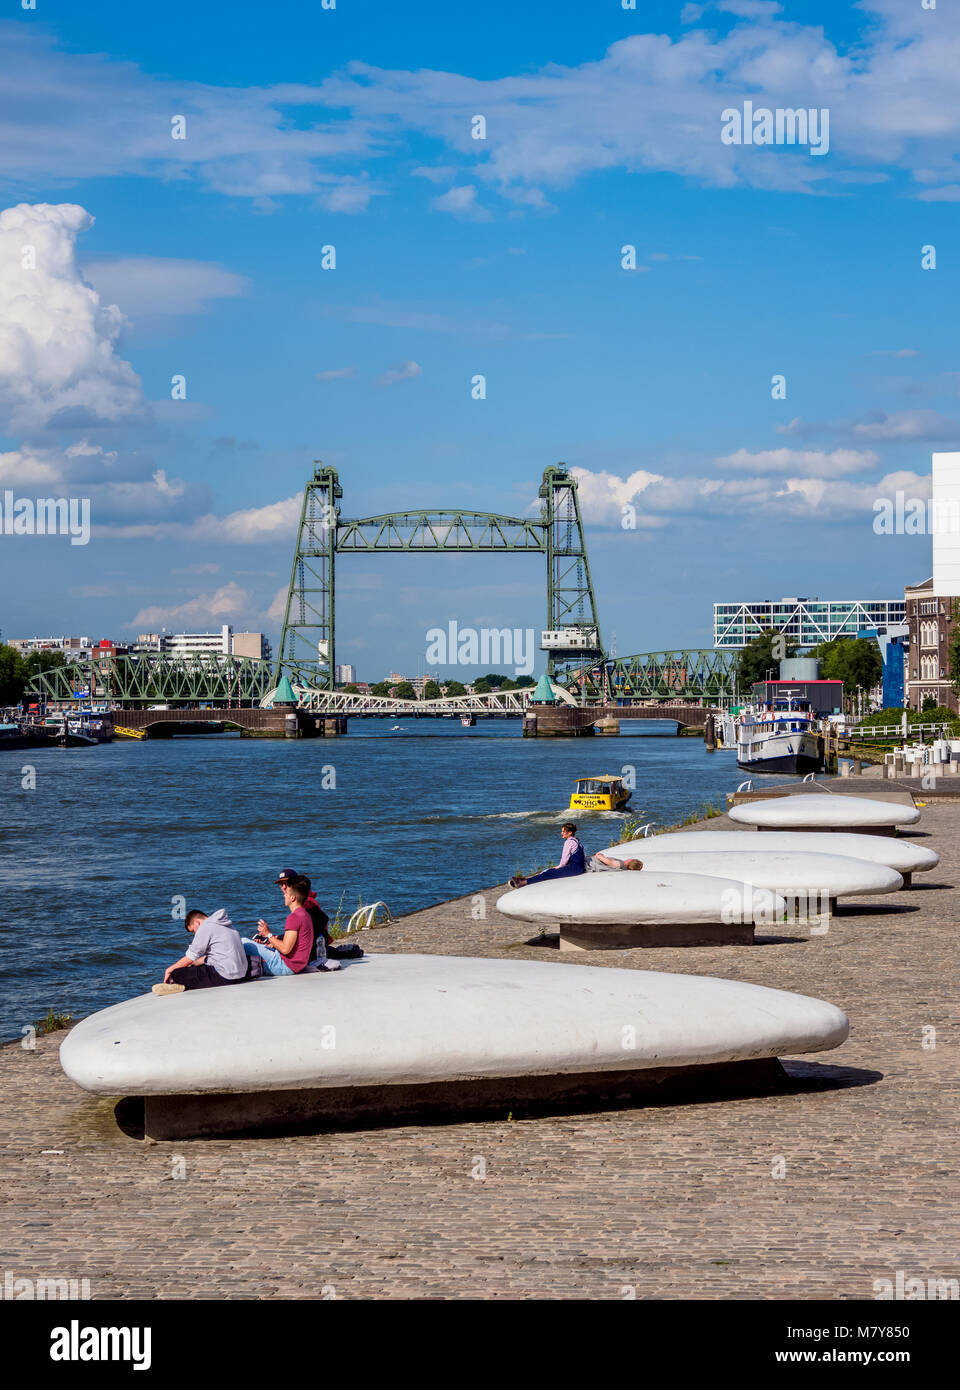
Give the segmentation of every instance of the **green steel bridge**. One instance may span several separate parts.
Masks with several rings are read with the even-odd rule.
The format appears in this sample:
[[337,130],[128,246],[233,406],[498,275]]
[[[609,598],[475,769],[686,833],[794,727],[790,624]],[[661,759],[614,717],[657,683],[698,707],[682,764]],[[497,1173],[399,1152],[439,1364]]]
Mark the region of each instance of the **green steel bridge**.
[[[174,707],[210,704],[219,708],[258,706],[276,686],[271,662],[207,654],[182,657],[143,653],[80,661],[46,671],[34,679],[39,691],[48,701],[95,703],[134,708],[166,703]],[[668,701],[720,701],[734,697],[735,652],[689,650],[637,655],[604,661],[569,679],[559,681],[576,703],[616,704],[622,702]],[[310,708],[360,712],[361,706],[394,710],[414,708],[423,713],[468,713],[468,707],[499,709],[519,715],[531,688],[474,697],[458,697],[437,701],[399,702],[388,697],[347,697],[312,686],[305,686],[302,703]]]
[[46,672],[37,681],[49,700],[89,699],[119,707],[150,704],[247,706],[257,704],[287,675],[303,702],[329,704],[334,695],[336,584],[338,557],[360,554],[542,554],[546,571],[546,623],[539,647],[547,656],[547,673],[579,703],[610,704],[633,701],[720,701],[733,698],[737,651],[711,649],[656,652],[610,659],[605,652],[584,535],[576,481],[563,464],[545,468],[539,492],[540,516],[526,518],[464,510],[422,509],[349,520],[339,514],[342,491],[336,471],[317,462],[305,489],[277,659],[272,670],[267,662],[209,654],[178,657],[167,654],[100,655]]

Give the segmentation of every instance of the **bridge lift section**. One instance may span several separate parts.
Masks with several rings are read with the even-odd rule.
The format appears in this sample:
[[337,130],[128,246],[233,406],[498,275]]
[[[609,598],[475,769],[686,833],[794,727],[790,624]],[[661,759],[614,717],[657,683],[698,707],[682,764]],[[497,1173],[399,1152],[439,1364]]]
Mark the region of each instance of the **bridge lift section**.
[[604,654],[577,493],[577,483],[562,463],[545,469],[540,489],[541,513],[539,520],[460,510],[421,510],[350,520],[340,517],[341,486],[336,471],[318,462],[305,488],[300,523],[274,677],[277,682],[285,673],[295,685],[334,690],[335,654],[336,558],[347,553],[543,553],[547,561],[547,623],[541,634],[541,649],[546,652],[548,674],[560,680],[573,664],[602,661]]

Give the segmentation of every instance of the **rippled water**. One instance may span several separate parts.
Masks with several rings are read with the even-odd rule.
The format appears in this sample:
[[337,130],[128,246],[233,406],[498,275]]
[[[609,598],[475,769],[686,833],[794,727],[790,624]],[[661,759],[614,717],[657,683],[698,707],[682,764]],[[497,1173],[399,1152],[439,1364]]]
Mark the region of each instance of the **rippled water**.
[[[573,780],[634,765],[637,783],[629,811],[669,823],[734,788],[743,777],[731,753],[706,754],[701,740],[650,736],[672,726],[625,722],[619,739],[523,740],[518,721],[484,722],[469,730],[452,721],[408,721],[394,731],[383,721],[352,721],[348,735],[337,740],[259,741],[227,736],[0,753],[0,879],[4,948],[0,956],[0,1035],[9,1039],[51,1007],[80,1015],[144,991],[183,950],[187,935],[170,910],[176,894],[208,913],[223,905],[246,935],[260,916],[279,927],[284,907],[273,881],[284,866],[309,874],[328,913],[382,897],[397,914],[500,883],[516,871],[556,861]],[[576,815],[588,852],[618,839],[619,813]],[[36,789],[21,789],[22,767],[36,767]]]

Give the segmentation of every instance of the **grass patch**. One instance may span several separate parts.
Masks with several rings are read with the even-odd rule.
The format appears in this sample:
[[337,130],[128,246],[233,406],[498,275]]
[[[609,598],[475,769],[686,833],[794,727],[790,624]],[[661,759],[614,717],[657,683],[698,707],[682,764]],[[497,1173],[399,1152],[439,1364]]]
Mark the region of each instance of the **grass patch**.
[[51,1008],[45,1018],[33,1021],[37,1036],[43,1035],[70,1028],[74,1020],[72,1015],[55,1010]]

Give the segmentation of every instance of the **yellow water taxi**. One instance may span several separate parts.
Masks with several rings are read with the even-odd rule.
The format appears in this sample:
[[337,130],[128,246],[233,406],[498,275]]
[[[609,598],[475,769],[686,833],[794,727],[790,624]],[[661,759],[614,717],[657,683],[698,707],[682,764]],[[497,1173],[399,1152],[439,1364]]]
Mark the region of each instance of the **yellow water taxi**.
[[571,796],[569,804],[570,809],[591,810],[619,810],[625,807],[631,796],[631,791],[625,787],[621,777],[617,775],[599,775],[601,776],[578,778],[575,789]]

